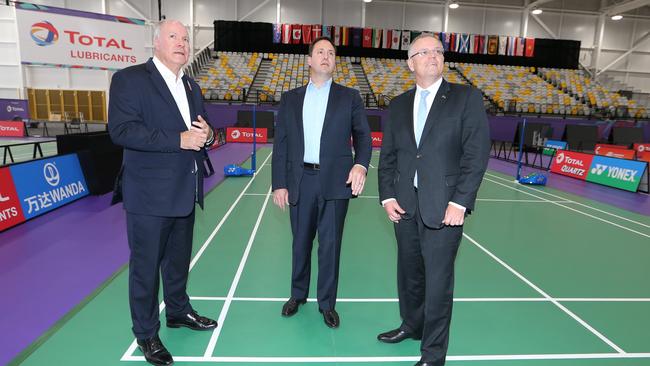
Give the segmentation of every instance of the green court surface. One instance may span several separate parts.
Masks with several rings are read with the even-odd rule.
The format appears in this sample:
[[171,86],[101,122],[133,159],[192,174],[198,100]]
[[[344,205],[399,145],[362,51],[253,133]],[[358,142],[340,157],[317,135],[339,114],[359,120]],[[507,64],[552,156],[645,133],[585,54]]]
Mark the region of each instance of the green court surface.
[[[12,163],[9,153],[9,150],[14,161],[15,162],[22,162],[32,160],[34,157],[34,143],[39,141],[43,157],[53,156],[57,154],[57,145],[55,139],[18,139],[16,140],[0,138],[0,158],[4,159],[0,161],[0,167],[6,160],[6,164]],[[9,146],[7,145],[20,144],[25,144],[28,143],[27,145],[15,146]],[[37,152],[36,157],[37,159],[41,157],[40,153]]]
[[[650,362],[650,218],[547,188],[517,186],[511,177],[489,171],[481,187],[475,213],[468,219],[456,266],[456,286],[448,364],[475,366],[649,366]],[[213,333],[163,327],[159,334],[179,365],[199,364],[240,365],[413,365],[419,358],[419,341],[407,341],[393,345],[378,342],[375,335],[400,325],[396,285],[396,247],[392,227],[378,203],[376,167],[378,155],[375,151],[364,196],[351,201],[343,241],[337,309],[341,317],[340,329],[326,328],[314,299],[316,270],[312,271],[311,300],[292,318],[283,318],[279,312],[290,291],[291,239],[288,214],[274,206],[270,197],[270,148],[258,152],[259,171],[254,178],[229,178],[207,195],[206,211],[197,211],[194,249],[188,291],[198,312],[218,320],[219,326]],[[127,290],[127,271],[123,270],[60,324],[21,361],[25,365],[116,365],[145,364],[131,334]]]

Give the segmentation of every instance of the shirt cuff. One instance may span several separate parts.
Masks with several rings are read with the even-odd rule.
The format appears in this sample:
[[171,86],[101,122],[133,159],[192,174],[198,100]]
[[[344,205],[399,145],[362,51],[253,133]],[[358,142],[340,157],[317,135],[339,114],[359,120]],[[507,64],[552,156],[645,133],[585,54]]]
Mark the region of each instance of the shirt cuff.
[[384,207],[386,203],[388,203],[390,201],[396,201],[396,199],[394,198],[390,198],[386,199],[382,201],[381,202],[382,207]]
[[449,204],[455,207],[464,210],[462,211],[466,211],[466,207],[463,206],[454,202],[450,201],[449,200]]
[[367,170],[368,171],[366,167],[360,164],[354,164],[354,166],[359,166],[363,168],[366,172],[367,174]]

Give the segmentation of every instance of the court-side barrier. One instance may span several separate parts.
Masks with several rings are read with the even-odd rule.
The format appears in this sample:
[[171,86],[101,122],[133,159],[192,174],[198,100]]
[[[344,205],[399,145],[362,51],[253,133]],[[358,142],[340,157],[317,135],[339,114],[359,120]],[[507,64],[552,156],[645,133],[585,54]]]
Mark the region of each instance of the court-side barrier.
[[15,159],[14,154],[15,150],[11,150],[25,146],[33,146],[31,159],[41,158],[44,156],[42,146],[44,144],[51,143],[55,143],[54,139],[49,141],[37,141],[11,144],[0,146],[3,151],[3,160],[1,165],[5,165],[9,163],[15,163]]
[[70,154],[15,164],[0,168],[0,232],[35,217],[42,215],[66,204],[88,195],[88,188],[78,158],[76,154]]

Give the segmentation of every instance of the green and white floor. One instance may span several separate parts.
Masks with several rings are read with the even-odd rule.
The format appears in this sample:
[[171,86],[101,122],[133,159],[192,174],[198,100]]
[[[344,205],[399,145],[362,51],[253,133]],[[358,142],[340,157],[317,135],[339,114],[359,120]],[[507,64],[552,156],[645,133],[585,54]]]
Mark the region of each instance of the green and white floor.
[[[448,360],[448,365],[489,366],[644,366],[650,365],[650,218],[547,188],[524,187],[513,183],[512,177],[488,171],[481,187],[475,213],[469,218],[457,260],[455,300]],[[396,247],[392,227],[378,203],[376,169],[379,152],[375,152],[364,196],[351,201],[347,218],[341,257],[338,309],[342,326],[334,330],[326,327],[313,299],[292,318],[283,318],[279,312],[290,291],[291,239],[288,214],[274,206],[270,197],[271,166],[270,148],[258,152],[259,171],[255,178],[229,178],[207,195],[205,211],[197,211],[194,249],[188,291],[199,314],[218,319],[219,327],[212,333],[162,327],[160,336],[179,365],[214,363],[220,365],[411,365],[419,359],[419,341],[407,341],[394,345],[379,343],[375,336],[400,324],[396,294]],[[63,322],[23,360],[23,365],[118,365],[145,364],[130,330],[127,289],[128,270],[119,272]],[[316,296],[313,278],[311,296]]]

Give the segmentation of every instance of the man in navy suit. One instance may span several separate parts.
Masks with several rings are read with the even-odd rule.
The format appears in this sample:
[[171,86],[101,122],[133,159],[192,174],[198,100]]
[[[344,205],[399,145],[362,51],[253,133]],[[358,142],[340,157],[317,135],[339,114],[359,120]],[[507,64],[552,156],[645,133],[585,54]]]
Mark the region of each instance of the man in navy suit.
[[414,73],[416,87],[390,100],[389,119],[385,124],[378,173],[380,199],[390,221],[394,223],[398,252],[398,284],[399,306],[402,323],[398,328],[378,335],[379,341],[396,344],[408,338],[421,339],[421,359],[415,366],[442,366],[446,358],[453,301],[454,263],[461,239],[465,217],[473,209],[478,190],[488,162],[490,144],[487,119],[480,90],[468,86],[449,83],[442,78],[444,66],[444,50],[441,41],[429,33],[415,37],[408,50],[408,67]]
[[[318,282],[317,293],[319,309],[326,325],[332,328],[338,327],[340,320],[335,308],[337,292],[341,243],[345,218],[350,198],[362,193],[371,156],[371,138],[364,107],[358,91],[333,82],[332,77],[335,67],[335,47],[329,38],[321,37],[314,40],[309,49],[310,80],[308,85],[291,90],[282,95],[274,141],[272,165],[272,186],[274,203],[282,209],[290,204],[290,218],[293,237],[291,297],[283,306],[282,315],[287,317],[295,314],[300,304],[304,304],[308,296],[311,268],[312,243],[318,232]],[[351,137],[354,148],[354,157],[350,145]]]
[[173,363],[172,357],[158,337],[159,323],[158,292],[161,273],[168,328],[187,327],[194,330],[214,329],[218,325],[214,320],[198,315],[190,305],[186,288],[192,246],[195,202],[203,208],[203,187],[205,147],[214,142],[214,132],[204,118],[205,114],[200,87],[181,70],[189,58],[188,31],[179,21],[166,20],[155,26],[154,33],[154,57],[146,63],[124,69],[114,74],[111,82],[108,127],[113,142],[124,147],[123,164],[115,193],[122,196],[127,216],[127,231],[130,251],[129,272],[129,297],[134,335],[147,361],[155,365],[168,365]]

